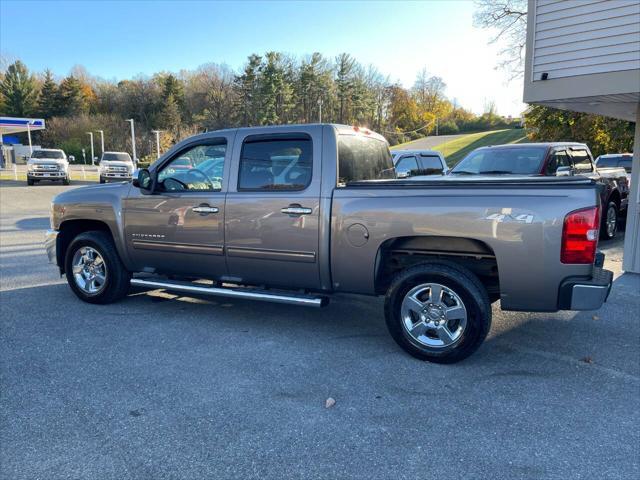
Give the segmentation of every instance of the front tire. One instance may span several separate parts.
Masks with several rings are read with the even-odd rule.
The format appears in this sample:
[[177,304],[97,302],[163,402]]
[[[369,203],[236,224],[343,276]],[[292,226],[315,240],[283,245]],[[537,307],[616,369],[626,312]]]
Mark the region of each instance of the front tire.
[[99,183],[103,184],[107,181],[101,176],[99,180]]
[[614,202],[609,202],[605,211],[603,212],[600,230],[601,239],[605,240],[609,240],[613,239],[616,235],[618,227],[618,205]]
[[390,286],[385,299],[385,316],[388,329],[391,335],[401,348],[416,358],[437,363],[454,363],[465,359],[477,350],[488,334],[491,323],[491,305],[485,288],[472,272],[452,262],[436,261],[417,265],[399,273]]
[[70,176],[66,176],[63,180],[63,182],[62,180],[63,185],[70,185],[71,181],[70,183]]
[[34,180],[30,178],[27,178],[27,185],[30,186],[34,185]]
[[77,296],[85,302],[97,304],[105,304],[114,302],[124,297],[128,293],[131,275],[124,266],[118,254],[112,238],[108,233],[101,231],[90,231],[78,235],[70,244],[65,255],[65,274],[70,287]]

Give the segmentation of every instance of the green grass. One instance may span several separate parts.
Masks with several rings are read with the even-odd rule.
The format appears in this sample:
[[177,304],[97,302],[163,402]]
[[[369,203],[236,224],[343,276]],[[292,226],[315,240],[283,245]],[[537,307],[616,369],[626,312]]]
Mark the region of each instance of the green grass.
[[525,129],[505,129],[471,134],[437,145],[432,149],[442,152],[446,159],[447,163],[450,167],[456,164],[469,153],[475,149],[483,146],[516,143],[522,143],[527,141]]

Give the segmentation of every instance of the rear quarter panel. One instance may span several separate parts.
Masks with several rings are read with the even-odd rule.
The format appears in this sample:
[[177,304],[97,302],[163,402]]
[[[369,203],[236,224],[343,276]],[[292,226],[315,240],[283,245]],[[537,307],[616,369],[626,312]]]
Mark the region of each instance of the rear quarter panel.
[[[469,238],[483,242],[493,250],[498,264],[502,308],[511,310],[556,311],[559,284],[566,277],[577,275],[591,275],[592,265],[565,265],[560,263],[561,240],[564,217],[568,212],[599,204],[594,186],[541,188],[537,187],[443,187],[365,188],[361,187],[336,189],[333,198],[332,213],[331,264],[333,288],[338,291],[373,294],[376,260],[381,244],[390,239],[409,236],[441,236]],[[368,230],[369,238],[363,246],[354,246],[348,236],[349,228],[355,224],[361,224]]]

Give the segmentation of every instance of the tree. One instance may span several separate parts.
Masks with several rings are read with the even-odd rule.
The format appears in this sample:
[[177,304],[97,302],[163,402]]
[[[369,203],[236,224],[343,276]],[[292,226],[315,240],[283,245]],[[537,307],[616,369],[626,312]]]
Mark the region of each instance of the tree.
[[501,60],[498,66],[508,71],[512,79],[521,77],[524,72],[523,64],[526,41],[527,0],[475,0],[474,25],[483,28],[496,32],[490,43],[503,42],[504,46],[499,53]]
[[237,106],[239,119],[241,124],[247,126],[256,125],[258,116],[257,112],[257,108],[259,104],[258,81],[258,74],[262,61],[262,57],[253,54],[248,57],[248,61],[241,76],[236,76],[234,83],[234,87],[237,93]]
[[37,89],[35,80],[26,67],[22,62],[18,60],[9,66],[0,85],[0,93],[2,97],[3,113],[10,116],[23,117],[31,115],[35,110],[37,95]]
[[59,115],[70,116],[82,114],[89,112],[89,100],[87,97],[87,88],[75,77],[72,75],[63,79],[58,89],[56,111]]
[[53,78],[53,74],[48,68],[45,72],[44,79],[37,102],[37,114],[43,118],[48,119],[56,115],[56,104],[58,93],[58,88]]
[[339,106],[338,115],[338,123],[347,123],[349,119],[349,109],[352,98],[354,86],[352,75],[357,62],[348,53],[341,53],[336,59],[336,76],[335,81]]
[[526,125],[533,132],[529,135],[533,141],[573,141],[587,143],[595,157],[604,153],[631,151],[633,146],[634,123],[591,114],[566,111],[538,105],[530,106],[525,116]]
[[181,119],[180,110],[177,102],[171,93],[164,101],[164,106],[161,111],[159,117],[160,127],[175,134],[179,139],[181,127]]

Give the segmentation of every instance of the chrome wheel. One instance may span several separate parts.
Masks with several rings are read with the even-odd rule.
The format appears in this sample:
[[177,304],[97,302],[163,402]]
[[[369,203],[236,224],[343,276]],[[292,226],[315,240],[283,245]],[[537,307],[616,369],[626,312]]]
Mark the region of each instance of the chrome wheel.
[[614,205],[610,205],[607,210],[606,219],[606,226],[605,224],[607,236],[610,238],[614,236],[617,230],[617,210]]
[[106,266],[102,257],[98,251],[93,248],[88,246],[84,246],[77,250],[74,255],[72,261],[72,270],[74,279],[77,286],[84,292],[91,295],[99,293],[106,286],[107,271]]
[[460,297],[451,289],[443,285],[435,283],[425,283],[412,288],[405,296],[401,305],[402,324],[406,332],[415,342],[430,347],[441,348],[448,347],[459,341],[463,334],[467,325],[467,311]]

